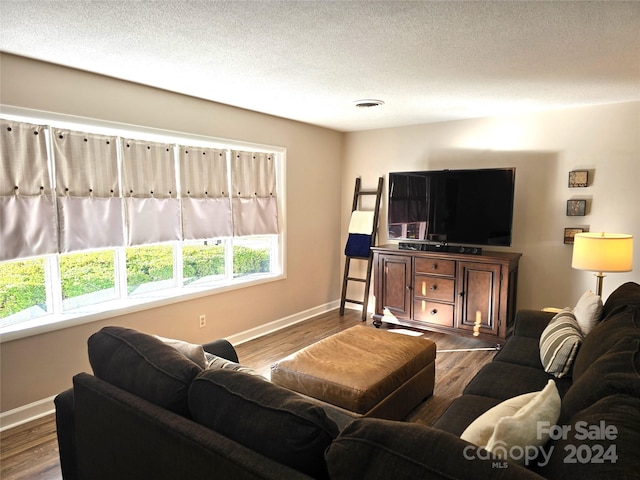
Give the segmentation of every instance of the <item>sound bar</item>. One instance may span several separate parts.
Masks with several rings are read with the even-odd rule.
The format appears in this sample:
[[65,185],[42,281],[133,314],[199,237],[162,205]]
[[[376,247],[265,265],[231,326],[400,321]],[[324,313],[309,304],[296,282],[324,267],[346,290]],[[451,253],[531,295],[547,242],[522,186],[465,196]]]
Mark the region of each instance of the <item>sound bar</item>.
[[399,250],[424,251],[455,253],[477,255],[482,255],[482,248],[478,247],[460,246],[414,242],[399,242]]

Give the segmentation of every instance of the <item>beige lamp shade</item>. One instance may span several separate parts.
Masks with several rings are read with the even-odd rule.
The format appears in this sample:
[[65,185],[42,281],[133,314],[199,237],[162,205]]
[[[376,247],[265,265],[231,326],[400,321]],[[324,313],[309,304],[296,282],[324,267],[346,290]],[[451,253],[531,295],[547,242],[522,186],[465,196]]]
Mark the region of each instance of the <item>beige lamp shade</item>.
[[633,236],[628,234],[603,233],[580,233],[575,235],[574,240],[572,263],[572,267],[575,269],[599,272],[627,272],[632,270],[633,258]]

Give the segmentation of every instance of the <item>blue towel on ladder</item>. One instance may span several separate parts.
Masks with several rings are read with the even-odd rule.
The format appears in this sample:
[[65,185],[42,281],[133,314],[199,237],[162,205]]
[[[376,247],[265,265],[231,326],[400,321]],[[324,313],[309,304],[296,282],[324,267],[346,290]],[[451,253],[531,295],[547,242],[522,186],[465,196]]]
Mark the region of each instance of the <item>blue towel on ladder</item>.
[[352,233],[349,233],[345,249],[345,255],[351,257],[369,258],[370,254],[370,250],[371,242],[372,235]]
[[345,249],[345,255],[350,257],[369,258],[373,231],[374,231],[374,211],[365,211],[353,210],[351,216],[348,231],[348,237]]

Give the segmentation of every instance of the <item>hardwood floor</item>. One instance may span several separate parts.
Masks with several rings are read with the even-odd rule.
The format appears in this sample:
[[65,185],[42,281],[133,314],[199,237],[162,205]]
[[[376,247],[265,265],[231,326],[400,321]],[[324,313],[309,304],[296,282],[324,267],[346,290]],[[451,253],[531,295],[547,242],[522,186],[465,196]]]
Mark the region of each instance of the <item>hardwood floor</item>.
[[54,413],[34,421],[0,433],[0,480],[53,480],[62,478],[59,463],[58,449]]
[[[414,409],[405,420],[429,426],[442,414],[452,400],[461,394],[464,387],[481,367],[490,361],[494,354],[493,345],[476,339],[423,331],[423,336],[435,342],[437,346],[435,390],[433,396]],[[52,414],[0,434],[0,480],[58,480],[62,478],[59,465],[58,448],[55,430],[55,418]],[[342,318],[336,310],[304,321],[288,328],[247,342],[236,347],[241,363],[254,369],[268,377],[272,363],[314,342],[350,327],[373,328],[371,321],[361,322],[359,311],[347,310]]]

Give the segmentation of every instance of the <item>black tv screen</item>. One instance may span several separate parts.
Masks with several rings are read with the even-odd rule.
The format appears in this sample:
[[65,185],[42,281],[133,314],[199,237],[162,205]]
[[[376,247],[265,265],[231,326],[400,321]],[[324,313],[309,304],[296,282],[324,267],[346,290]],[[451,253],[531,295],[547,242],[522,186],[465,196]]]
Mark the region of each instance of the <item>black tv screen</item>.
[[426,241],[444,244],[511,246],[515,177],[515,168],[496,168],[490,169],[427,171],[407,172],[393,172],[389,174],[388,231],[388,239]]

